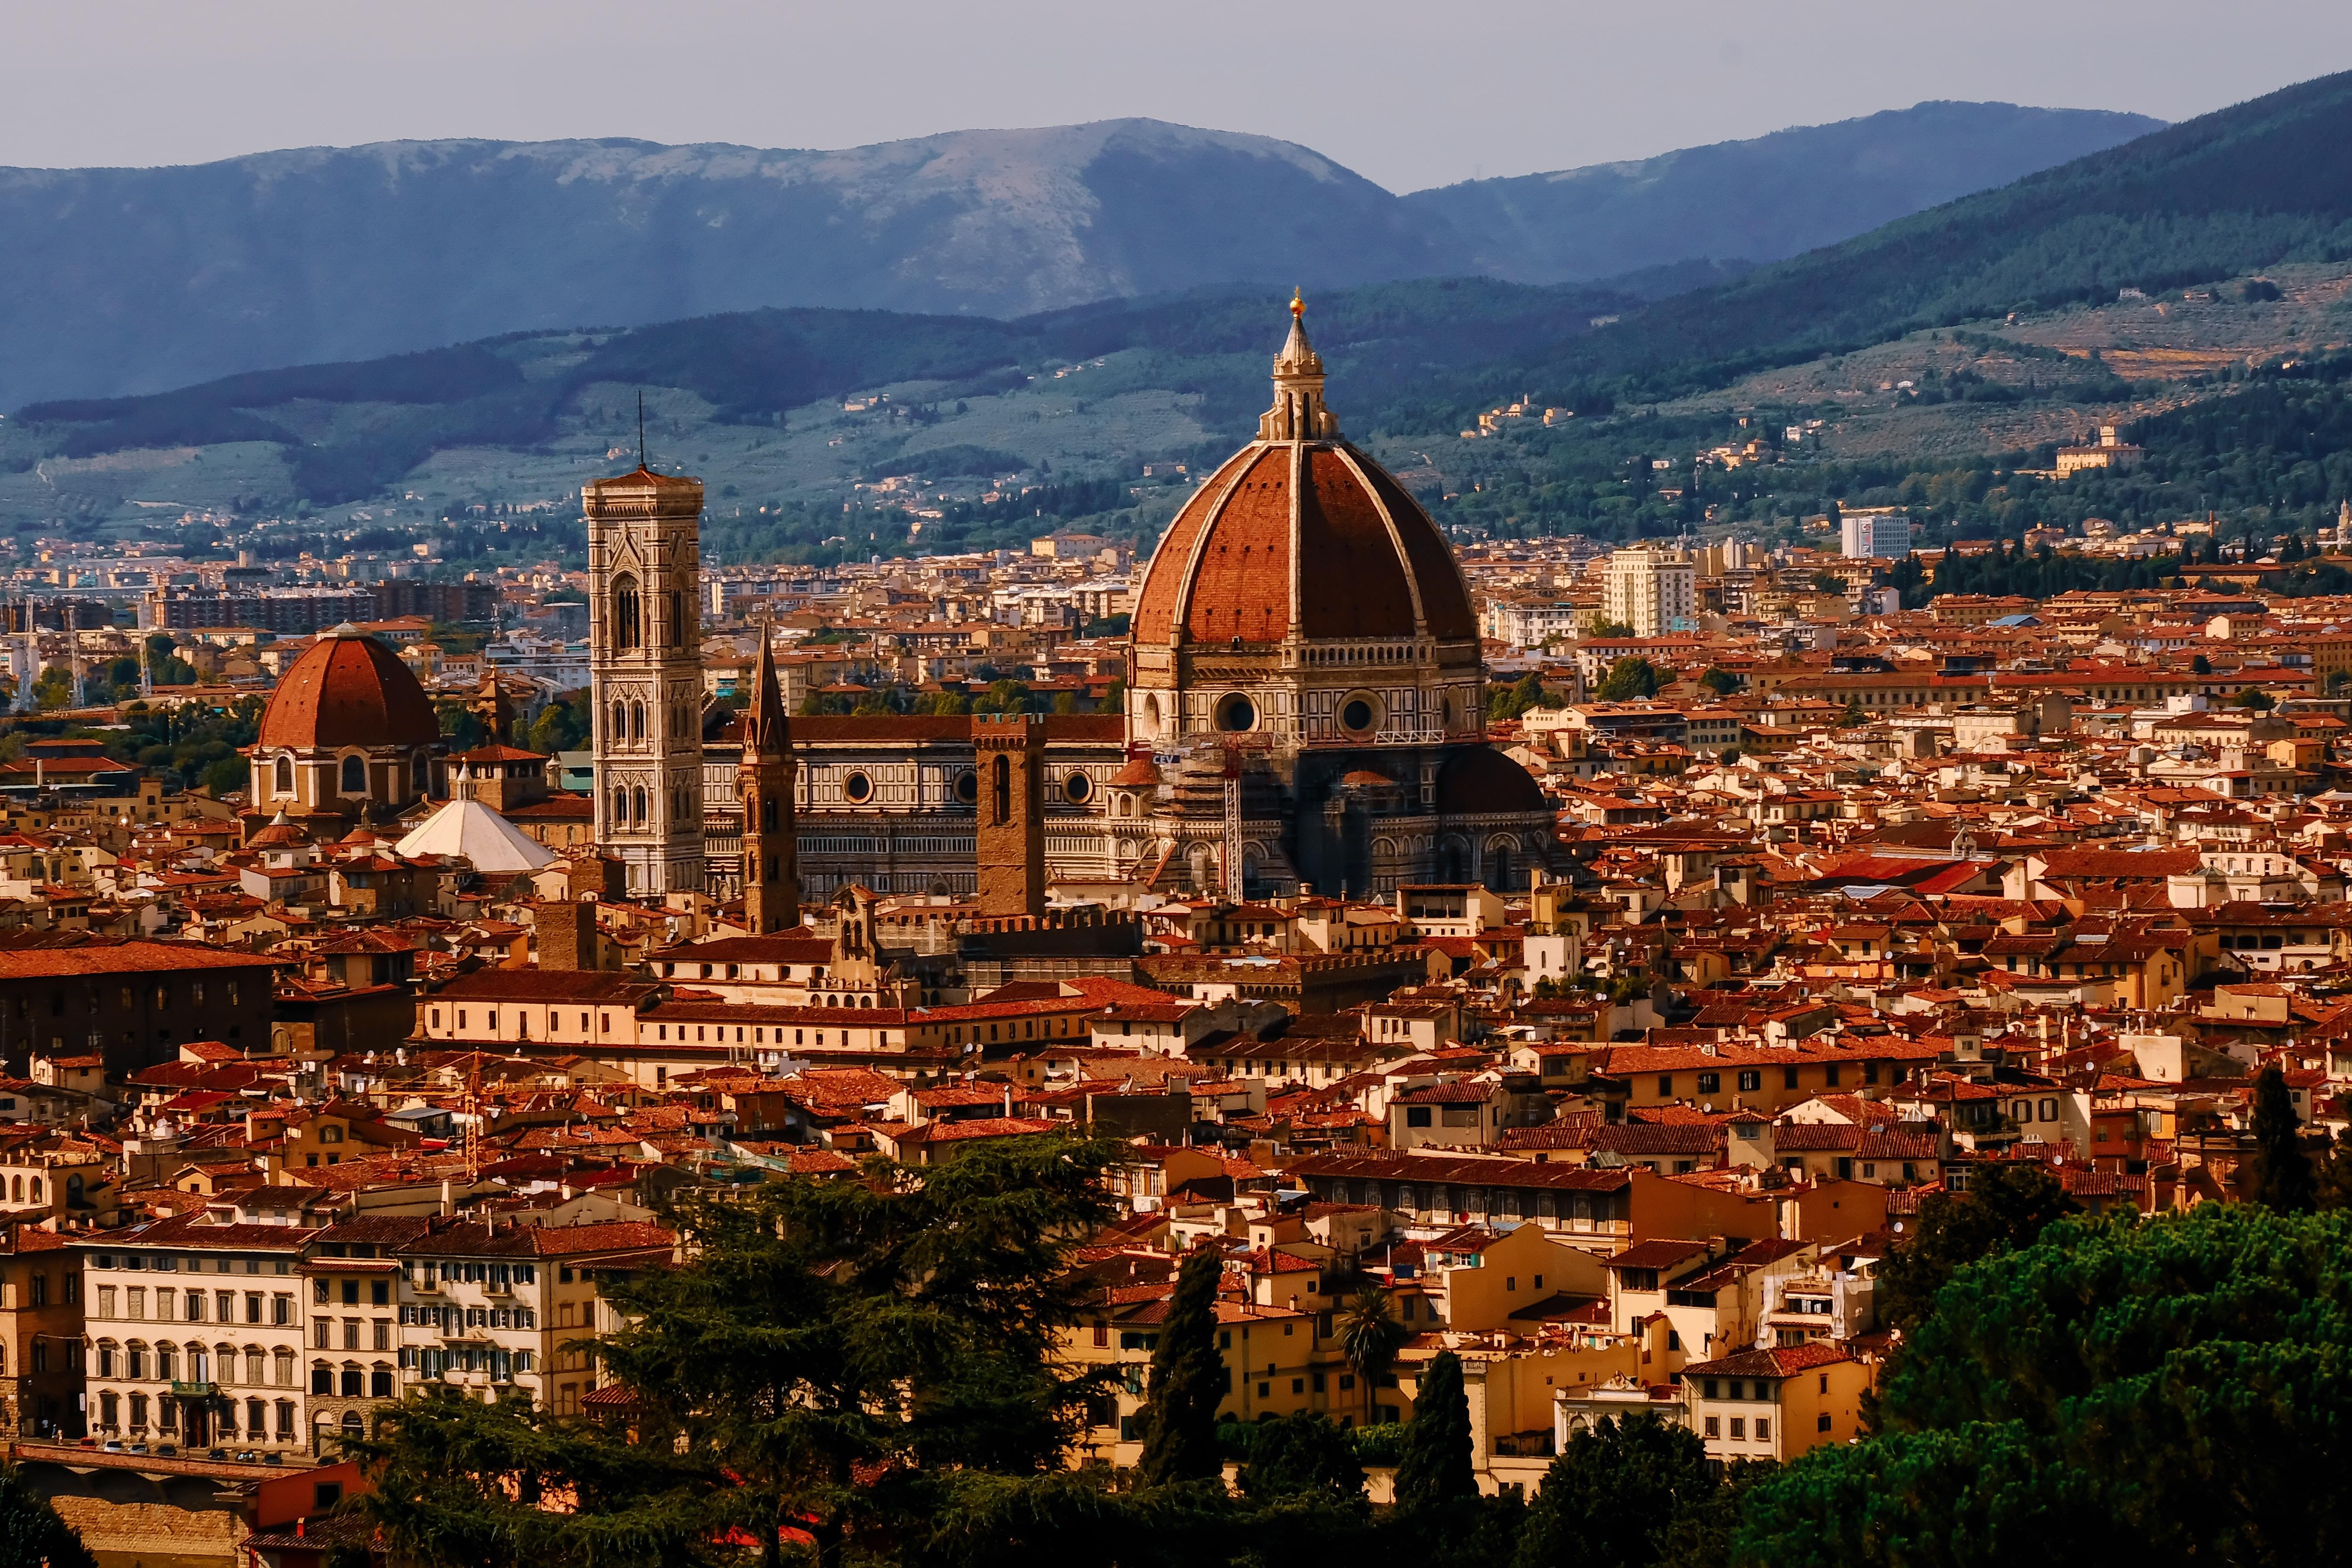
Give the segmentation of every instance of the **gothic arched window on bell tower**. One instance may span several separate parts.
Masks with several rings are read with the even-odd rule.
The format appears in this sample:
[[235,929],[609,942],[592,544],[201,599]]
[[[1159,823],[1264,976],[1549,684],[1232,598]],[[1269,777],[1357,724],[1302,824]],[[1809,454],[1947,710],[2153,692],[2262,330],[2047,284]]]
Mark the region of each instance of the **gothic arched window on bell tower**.
[[641,701],[631,704],[629,739],[633,742],[644,742],[646,735],[646,714],[645,706]]
[[614,577],[613,590],[613,624],[612,645],[615,651],[631,651],[639,647],[642,639],[640,599],[636,579],[626,574]]

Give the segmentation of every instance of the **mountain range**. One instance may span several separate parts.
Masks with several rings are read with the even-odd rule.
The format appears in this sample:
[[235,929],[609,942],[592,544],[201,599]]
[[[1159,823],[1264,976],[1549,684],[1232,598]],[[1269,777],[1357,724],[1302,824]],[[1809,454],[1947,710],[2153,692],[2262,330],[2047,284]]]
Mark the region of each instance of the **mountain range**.
[[1535,283],[1591,279],[1696,260],[1768,262],[2139,135],[2160,123],[2137,115],[1929,102],[1913,109],[1622,163],[1396,195],[1297,143],[1139,119],[1021,131],[971,131],[830,153],[594,140],[535,143],[443,140],[270,153],[200,165],[142,169],[0,170],[0,403],[147,393],[239,372],[415,351],[506,331],[641,323],[771,306],[1011,316],[1236,282],[1328,287],[1471,273]]

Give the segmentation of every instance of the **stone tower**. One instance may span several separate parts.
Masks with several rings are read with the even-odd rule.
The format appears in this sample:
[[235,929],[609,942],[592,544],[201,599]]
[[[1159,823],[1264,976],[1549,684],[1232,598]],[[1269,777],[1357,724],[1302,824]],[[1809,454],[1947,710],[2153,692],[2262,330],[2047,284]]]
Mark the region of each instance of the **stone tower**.
[[794,774],[789,721],[775,668],[769,628],[763,626],[756,676],[750,703],[739,719],[742,745],[737,788],[743,814],[741,878],[747,926],[752,935],[767,935],[800,925],[796,833],[793,798]]
[[978,774],[976,839],[977,883],[982,913],[990,916],[1042,915],[1045,904],[1044,775],[1045,769],[1045,728],[1042,716],[1013,713],[973,716],[971,728]]
[[698,479],[656,474],[641,465],[637,471],[583,486],[591,578],[591,679],[594,708],[595,825],[597,844],[624,863],[629,894],[655,898],[674,891],[701,891],[704,885],[704,828],[700,786],[702,684],[698,595],[698,524],[704,489]]

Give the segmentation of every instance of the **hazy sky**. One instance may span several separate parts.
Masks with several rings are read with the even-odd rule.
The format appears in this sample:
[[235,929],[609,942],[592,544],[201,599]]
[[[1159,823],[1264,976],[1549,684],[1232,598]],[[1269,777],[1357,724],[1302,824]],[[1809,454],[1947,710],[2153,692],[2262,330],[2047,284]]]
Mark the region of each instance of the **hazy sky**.
[[862,4],[477,0],[124,0],[90,4],[6,0],[6,65],[0,76],[0,163],[46,166],[193,163],[270,148],[403,138],[615,136],[830,148],[967,128],[1054,124],[1135,114],[1303,142],[1394,190],[1623,158],[1944,98],[2131,110],[2178,120],[2352,64],[2352,6],[2336,0],[2136,0],[2129,5],[2066,0],[1826,0],[1780,5],[1694,0],[1407,5],[1383,0],[1170,0],[1161,4],[871,0]]

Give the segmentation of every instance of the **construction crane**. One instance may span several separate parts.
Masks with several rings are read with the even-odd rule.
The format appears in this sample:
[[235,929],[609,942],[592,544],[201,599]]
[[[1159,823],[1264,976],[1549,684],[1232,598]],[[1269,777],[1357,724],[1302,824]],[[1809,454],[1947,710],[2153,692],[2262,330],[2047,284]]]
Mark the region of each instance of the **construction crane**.
[[1237,748],[1226,747],[1223,753],[1224,824],[1223,872],[1225,896],[1230,902],[1240,903],[1244,897],[1243,829],[1241,809],[1241,753]]

